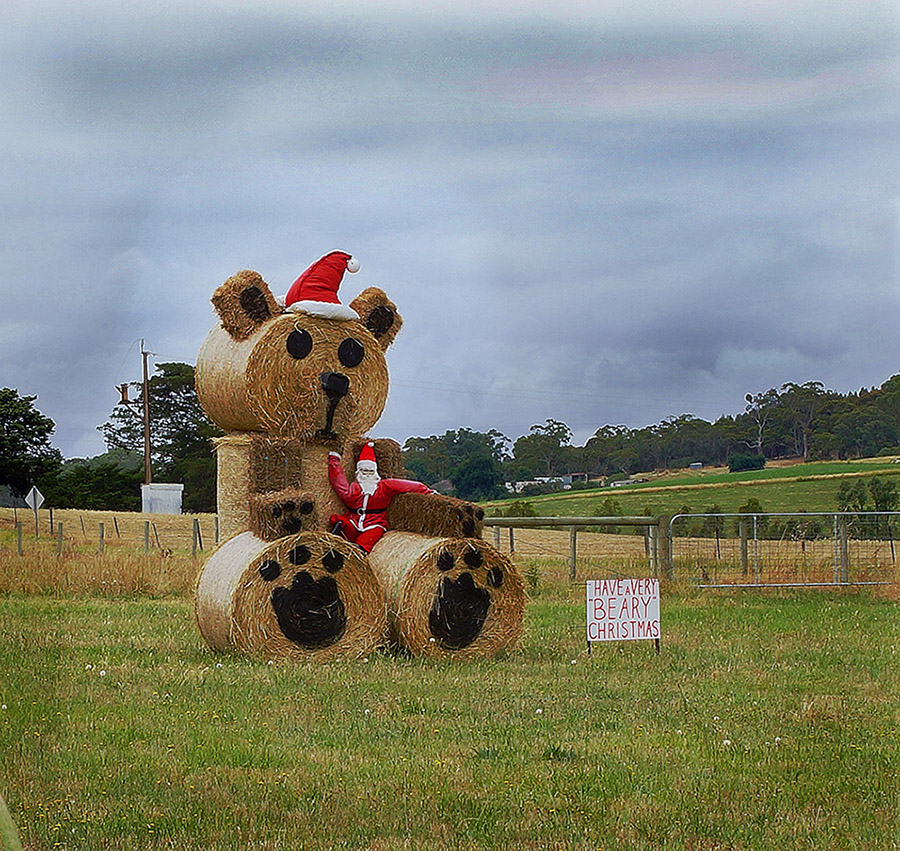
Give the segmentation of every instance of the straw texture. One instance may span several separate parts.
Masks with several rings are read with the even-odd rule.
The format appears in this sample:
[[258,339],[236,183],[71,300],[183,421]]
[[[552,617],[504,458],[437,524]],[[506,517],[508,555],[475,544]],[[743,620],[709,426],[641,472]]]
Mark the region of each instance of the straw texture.
[[386,630],[386,611],[383,593],[361,550],[328,533],[305,532],[266,544],[250,533],[241,534],[224,545],[208,560],[198,583],[196,612],[199,629],[210,647],[219,651],[230,646],[254,656],[325,660],[336,656],[365,654],[379,645]]
[[491,656],[514,645],[522,632],[525,601],[523,583],[513,564],[502,554],[480,539],[428,538],[410,533],[391,531],[378,542],[370,555],[370,563],[384,590],[389,610],[389,632],[391,640],[415,654],[448,658],[470,658]]
[[[253,350],[247,359],[246,378],[248,404],[253,417],[260,429],[275,436],[319,440],[339,447],[348,437],[362,434],[375,423],[383,410],[388,390],[388,374],[383,354],[373,336],[359,322],[328,320],[302,314],[285,314],[268,323],[259,339],[253,338]],[[348,389],[334,407],[332,419],[328,421],[329,399],[322,384],[321,375],[329,371],[339,372],[347,377]],[[354,368],[343,367],[337,355],[342,343],[349,339],[357,339],[364,351],[362,359]],[[288,354],[288,338],[294,333],[308,336],[311,341],[310,354],[300,360]],[[331,432],[334,436],[329,442],[322,432]]]
[[480,537],[483,529],[484,510],[463,500],[436,494],[425,494],[407,493],[395,496],[388,509],[387,519],[389,528],[417,533],[428,536],[445,537]]
[[244,270],[227,279],[214,293],[211,300],[220,318],[222,326],[235,339],[244,340],[251,336],[258,326],[273,316],[282,312],[265,281],[256,271]]
[[319,528],[319,516],[315,509],[315,498],[313,494],[297,488],[287,488],[280,491],[253,494],[249,495],[250,515],[250,529],[257,536],[267,541],[273,541],[281,537],[304,531],[311,531]]
[[402,319],[395,304],[389,299],[384,291],[376,287],[370,287],[365,290],[351,302],[350,307],[358,313],[366,327],[378,341],[384,351],[392,342],[402,326]]
[[250,462],[252,438],[250,433],[236,432],[214,440],[217,464],[217,505],[220,539],[224,541],[250,529],[250,513],[249,500],[251,467]]
[[199,575],[195,599],[195,615],[198,626],[205,641],[214,650],[223,651],[231,645],[232,606],[238,583],[248,564],[253,561],[266,546],[265,542],[248,532],[243,532],[222,544],[205,563]]

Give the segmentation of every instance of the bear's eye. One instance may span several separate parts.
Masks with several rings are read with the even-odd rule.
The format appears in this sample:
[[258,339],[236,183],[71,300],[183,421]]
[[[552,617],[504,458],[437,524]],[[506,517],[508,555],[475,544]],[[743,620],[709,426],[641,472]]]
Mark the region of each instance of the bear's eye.
[[357,340],[353,338],[346,338],[340,345],[338,351],[338,356],[341,363],[346,367],[355,367],[361,362],[364,356],[365,352],[363,345]]
[[313,344],[311,336],[306,330],[298,329],[291,332],[287,338],[286,345],[289,355],[295,359],[303,359],[311,352]]

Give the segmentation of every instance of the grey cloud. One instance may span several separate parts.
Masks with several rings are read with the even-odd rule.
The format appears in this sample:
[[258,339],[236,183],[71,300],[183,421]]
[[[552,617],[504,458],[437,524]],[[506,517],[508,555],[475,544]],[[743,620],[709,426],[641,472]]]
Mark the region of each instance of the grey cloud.
[[332,24],[277,6],[266,12],[196,14],[173,28],[174,8],[163,5],[134,20],[125,10],[63,32],[43,21],[15,44],[6,30],[0,66],[10,82],[0,94],[9,118],[0,146],[12,166],[0,189],[8,309],[0,319],[5,382],[36,393],[59,424],[65,453],[102,450],[93,428],[108,416],[113,383],[135,376],[134,341],[145,336],[162,360],[192,360],[212,319],[208,299],[215,286],[239,268],[258,268],[280,293],[311,260],[335,246],[359,255],[363,271],[345,282],[348,297],[370,282],[384,287],[399,305],[407,325],[388,357],[396,382],[378,433],[399,438],[460,427],[499,428],[514,438],[550,415],[567,420],[582,439],[605,421],[642,425],[685,410],[708,417],[740,409],[744,392],[815,377],[838,387],[879,383],[896,370],[898,317],[896,183],[897,150],[896,25],[844,33],[835,27],[767,28],[740,14],[723,27],[707,5],[709,25],[693,27],[585,20],[464,22],[450,15],[423,23],[353,15],[345,3]]

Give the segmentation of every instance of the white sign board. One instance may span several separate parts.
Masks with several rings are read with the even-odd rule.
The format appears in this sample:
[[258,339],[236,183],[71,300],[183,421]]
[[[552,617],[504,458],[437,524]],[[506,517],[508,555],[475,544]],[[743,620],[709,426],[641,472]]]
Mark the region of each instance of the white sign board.
[[32,510],[37,511],[42,505],[44,501],[44,497],[36,487],[32,487],[24,499],[26,503]]
[[621,640],[660,639],[659,579],[613,579],[591,580],[587,582],[587,642]]

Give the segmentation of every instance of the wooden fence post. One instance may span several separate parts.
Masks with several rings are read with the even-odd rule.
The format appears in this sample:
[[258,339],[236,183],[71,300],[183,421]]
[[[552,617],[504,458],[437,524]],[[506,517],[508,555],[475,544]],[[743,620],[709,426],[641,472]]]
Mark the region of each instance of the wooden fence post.
[[103,522],[99,522],[98,547],[98,551],[101,555],[104,551],[105,537],[105,526]]
[[573,526],[569,529],[570,548],[569,559],[569,577],[571,581],[575,581],[577,574],[576,566],[577,554],[577,527]]
[[219,529],[219,517],[217,513],[214,518],[214,540],[215,544],[219,543],[220,534]]
[[150,521],[144,521],[144,550],[145,554],[149,554],[150,542]]
[[499,552],[501,544],[500,542],[501,531],[499,526],[493,526],[493,538],[494,546]]
[[673,543],[671,535],[670,518],[666,515],[662,515],[659,519],[657,535],[658,543],[658,559],[662,572],[663,578],[670,580],[674,579],[673,547]]
[[57,556],[61,556],[62,552],[63,540],[63,522],[59,521],[57,528]]
[[17,520],[16,525],[17,551],[19,556],[23,556],[22,529],[22,522]]
[[509,527],[509,543],[510,553],[513,554],[515,550],[514,527]]

